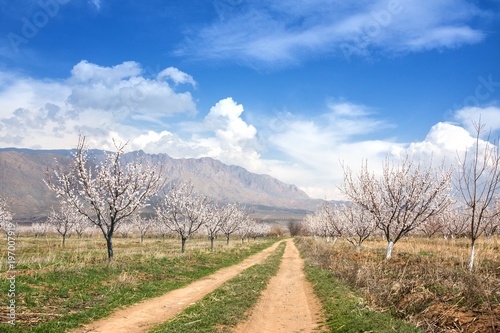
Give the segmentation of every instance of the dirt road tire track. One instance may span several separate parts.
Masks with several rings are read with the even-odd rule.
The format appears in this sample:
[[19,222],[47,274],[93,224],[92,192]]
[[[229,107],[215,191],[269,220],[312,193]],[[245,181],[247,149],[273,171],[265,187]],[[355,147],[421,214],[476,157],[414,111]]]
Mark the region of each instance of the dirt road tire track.
[[295,332],[318,332],[319,325],[318,323],[321,319],[322,308],[319,300],[315,295],[312,287],[305,277],[305,274],[303,270],[304,262],[300,255],[298,250],[292,240],[287,240],[287,244],[279,270],[276,276],[272,277],[266,289],[263,293],[260,300],[252,311],[249,319],[237,326],[234,332],[239,333],[273,333],[284,332],[288,333]]
[[100,332],[107,333],[123,332],[132,333],[147,332],[155,326],[172,318],[194,303],[219,287],[226,281],[236,276],[246,269],[264,260],[276,249],[280,242],[277,242],[270,247],[244,260],[240,263],[229,267],[223,268],[211,275],[200,279],[182,288],[171,291],[162,296],[148,300],[114,312],[111,316],[86,325],[73,331],[76,333],[85,333],[89,332],[96,333]]

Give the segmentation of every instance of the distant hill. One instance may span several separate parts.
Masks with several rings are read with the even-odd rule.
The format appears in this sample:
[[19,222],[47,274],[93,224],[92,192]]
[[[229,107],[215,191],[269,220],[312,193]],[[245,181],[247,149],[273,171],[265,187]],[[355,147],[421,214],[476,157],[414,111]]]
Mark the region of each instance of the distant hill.
[[[239,202],[248,206],[250,210],[257,212],[266,212],[266,216],[274,212],[282,216],[288,213],[299,216],[315,209],[321,201],[309,198],[307,194],[293,185],[284,183],[268,175],[263,175],[252,173],[241,167],[225,164],[212,158],[188,159],[175,159],[165,154],[147,154],[143,152],[124,153],[124,159],[132,161],[138,156],[146,163],[158,164],[162,163],[169,183],[181,180],[190,180],[194,185],[196,190],[220,202]],[[58,201],[54,194],[47,188],[43,181],[46,177],[45,172],[55,166],[55,159],[63,168],[68,166],[71,161],[72,150],[36,150],[9,148],[2,148],[0,152],[0,195],[6,199],[16,219],[24,221],[43,219],[48,213],[52,206],[57,205]],[[96,155],[102,155],[102,151],[95,150]]]

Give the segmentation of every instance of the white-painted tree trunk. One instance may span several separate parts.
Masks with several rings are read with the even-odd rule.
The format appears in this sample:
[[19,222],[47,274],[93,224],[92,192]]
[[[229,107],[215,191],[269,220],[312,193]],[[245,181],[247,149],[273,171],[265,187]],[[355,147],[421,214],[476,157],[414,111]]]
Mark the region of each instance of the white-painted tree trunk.
[[335,245],[336,241],[337,241],[338,237],[335,237],[333,241],[332,245]]
[[327,243],[330,242],[330,237],[327,237],[326,241]]
[[471,254],[469,266],[469,271],[472,271],[474,262],[475,246],[476,245],[472,245],[471,252]]
[[391,241],[388,243],[387,252],[386,259],[392,258],[391,257],[392,253],[392,249],[394,245],[394,243],[395,242]]

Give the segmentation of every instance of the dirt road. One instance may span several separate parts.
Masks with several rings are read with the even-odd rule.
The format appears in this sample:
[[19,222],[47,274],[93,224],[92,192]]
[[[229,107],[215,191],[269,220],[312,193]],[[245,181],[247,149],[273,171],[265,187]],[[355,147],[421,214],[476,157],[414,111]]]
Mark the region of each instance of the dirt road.
[[241,333],[309,332],[318,331],[318,322],[321,318],[321,306],[319,301],[313,293],[312,287],[306,279],[303,270],[304,263],[295,245],[292,240],[288,240],[280,268],[276,276],[272,278],[258,303],[251,313],[251,317],[245,322],[237,326],[234,332]]
[[146,332],[156,325],[166,321],[171,318],[180,313],[186,308],[219,287],[226,281],[236,276],[244,270],[264,260],[279,245],[279,241],[276,244],[246,259],[239,264],[230,267],[224,268],[209,276],[196,281],[189,285],[180,289],[174,290],[162,296],[142,302],[121,310],[117,311],[109,317],[92,323],[76,330],[73,332],[103,332],[107,333],[122,332],[132,333]]

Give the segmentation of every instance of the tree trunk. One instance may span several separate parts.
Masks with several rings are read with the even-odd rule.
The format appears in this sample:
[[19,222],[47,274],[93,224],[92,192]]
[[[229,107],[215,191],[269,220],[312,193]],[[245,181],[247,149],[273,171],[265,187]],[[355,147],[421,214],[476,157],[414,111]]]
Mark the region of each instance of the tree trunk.
[[64,249],[65,245],[65,235],[63,235],[62,246]]
[[356,246],[355,244],[356,252],[358,252],[359,254],[360,250],[360,246],[358,243]]
[[226,244],[228,247],[230,239],[230,235],[228,234],[226,234],[227,241]]
[[141,234],[141,244],[143,244],[144,240],[144,236],[145,235]]
[[475,246],[474,242],[472,242],[471,253],[470,262],[468,267],[470,272],[471,271],[473,270],[474,259],[475,251]]
[[182,246],[181,253],[184,253],[185,251],[185,243],[187,238],[186,237],[182,237],[181,239],[182,243]]
[[392,249],[394,245],[394,242],[392,241],[391,240],[388,244],[387,250],[386,259],[390,259],[392,254]]
[[113,255],[112,242],[112,238],[113,237],[110,236],[106,237],[106,238],[108,254],[108,263],[111,263],[113,260]]
[[212,237],[211,240],[211,250],[213,253],[214,247],[214,237]]

